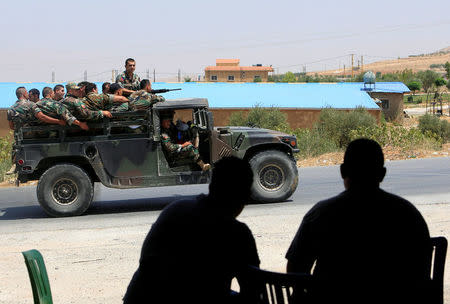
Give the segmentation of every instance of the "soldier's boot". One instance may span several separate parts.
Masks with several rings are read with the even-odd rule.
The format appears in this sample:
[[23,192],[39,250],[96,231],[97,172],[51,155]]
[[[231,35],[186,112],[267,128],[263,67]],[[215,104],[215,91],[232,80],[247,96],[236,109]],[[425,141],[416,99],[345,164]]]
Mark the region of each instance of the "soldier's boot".
[[211,165],[207,163],[205,163],[201,160],[200,159],[197,163],[200,167],[203,170],[201,171],[206,171],[210,169],[211,167]]
[[11,168],[10,168],[8,172],[4,173],[7,175],[11,175],[15,173],[16,168],[16,164],[13,164]]

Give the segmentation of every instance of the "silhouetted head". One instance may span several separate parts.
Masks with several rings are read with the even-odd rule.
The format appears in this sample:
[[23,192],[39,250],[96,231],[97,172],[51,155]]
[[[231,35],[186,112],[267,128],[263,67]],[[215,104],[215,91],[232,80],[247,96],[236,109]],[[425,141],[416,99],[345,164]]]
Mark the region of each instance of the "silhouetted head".
[[212,204],[217,204],[216,206],[225,212],[235,217],[239,215],[243,208],[250,200],[250,193],[253,180],[253,172],[247,161],[234,157],[225,157],[214,164],[211,181],[209,188],[209,195]]
[[109,94],[122,95],[122,92],[123,88],[122,84],[118,83],[114,83],[110,85],[109,90]]
[[353,140],[347,147],[344,157],[344,161],[341,167],[341,175],[344,180],[344,184],[347,189],[353,187],[378,187],[380,182],[382,181],[386,173],[386,169],[384,166],[384,157],[381,146],[376,141],[364,138]]
[[85,94],[93,93],[97,93],[97,87],[95,83],[88,83],[84,86],[84,90]]

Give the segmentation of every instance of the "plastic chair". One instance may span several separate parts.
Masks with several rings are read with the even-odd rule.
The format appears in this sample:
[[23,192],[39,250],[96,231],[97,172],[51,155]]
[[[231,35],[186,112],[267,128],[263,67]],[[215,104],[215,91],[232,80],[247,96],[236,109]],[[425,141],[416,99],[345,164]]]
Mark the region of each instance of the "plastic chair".
[[430,239],[433,251],[432,256],[432,261],[431,282],[431,292],[430,296],[431,296],[430,303],[443,304],[443,295],[444,275],[445,263],[448,243],[446,237],[434,237]]
[[280,273],[263,270],[253,266],[249,266],[242,274],[238,276],[238,279],[241,290],[240,295],[242,303],[275,304],[301,303],[306,302],[314,287],[314,279],[310,274],[296,273]]
[[28,271],[33,293],[34,301],[35,304],[52,304],[52,297],[47,273],[43,258],[38,250],[33,249],[28,251],[22,252]]

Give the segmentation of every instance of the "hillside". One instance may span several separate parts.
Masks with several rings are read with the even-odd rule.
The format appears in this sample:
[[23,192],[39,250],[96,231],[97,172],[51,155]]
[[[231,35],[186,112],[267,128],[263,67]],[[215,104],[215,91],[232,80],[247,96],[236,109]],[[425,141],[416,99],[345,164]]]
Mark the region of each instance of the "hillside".
[[[450,62],[450,47],[442,49],[435,53],[431,54],[416,56],[412,56],[405,58],[401,58],[392,60],[388,60],[380,61],[364,65],[363,69],[366,71],[370,70],[374,72],[389,73],[397,71],[401,71],[405,69],[410,69],[416,72],[418,71],[430,69],[430,65],[435,64],[443,64],[448,61]],[[341,69],[339,70],[332,70],[317,72],[317,74],[322,75],[332,75],[337,76],[344,75],[344,71]],[[446,71],[442,68],[438,68],[433,70],[443,73]],[[345,72],[346,76],[351,74],[350,68],[347,68]],[[354,73],[358,74],[360,70],[355,70]],[[315,72],[309,74],[315,74]]]

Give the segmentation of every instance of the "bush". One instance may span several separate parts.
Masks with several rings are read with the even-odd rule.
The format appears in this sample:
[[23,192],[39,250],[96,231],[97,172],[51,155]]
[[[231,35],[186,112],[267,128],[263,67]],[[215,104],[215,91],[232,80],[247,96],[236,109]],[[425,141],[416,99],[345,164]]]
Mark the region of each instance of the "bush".
[[440,138],[443,142],[449,142],[450,140],[450,124],[449,122],[445,120],[441,120],[437,117],[432,115],[427,114],[422,116],[419,119],[419,128],[422,132],[423,133],[430,132],[434,134]]
[[407,129],[403,127],[384,124],[380,126],[368,127],[361,127],[354,130],[350,131],[350,136],[351,140],[363,137],[375,140],[383,147],[389,146],[401,148],[402,150],[407,151],[414,150],[418,148],[431,149],[436,149],[441,147],[442,143],[441,139],[433,133],[429,132],[422,133],[418,128]]
[[376,125],[376,119],[363,108],[358,108],[349,112],[328,108],[322,110],[316,127],[324,137],[326,137],[332,141],[338,148],[345,148],[350,143],[351,139],[349,133],[352,130],[362,127],[371,127]]
[[272,107],[268,108],[264,108],[259,105],[255,105],[248,113],[248,115],[246,115],[242,112],[233,113],[230,117],[230,122],[228,123],[232,126],[250,126],[254,127],[271,129],[285,132],[289,132],[289,126],[287,120],[287,115],[281,112],[278,108]]
[[407,97],[407,101],[409,102],[413,102],[413,95],[412,97],[411,95]]
[[11,159],[11,154],[12,146],[13,142],[12,135],[11,135],[4,137],[0,138],[0,181],[4,181],[5,177],[5,173],[9,170],[12,164]]
[[339,149],[334,142],[323,136],[317,128],[310,129],[297,129],[292,132],[297,138],[298,148],[300,149],[299,156],[307,158],[308,157],[314,157],[326,153],[338,151]]

